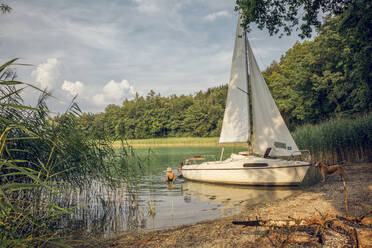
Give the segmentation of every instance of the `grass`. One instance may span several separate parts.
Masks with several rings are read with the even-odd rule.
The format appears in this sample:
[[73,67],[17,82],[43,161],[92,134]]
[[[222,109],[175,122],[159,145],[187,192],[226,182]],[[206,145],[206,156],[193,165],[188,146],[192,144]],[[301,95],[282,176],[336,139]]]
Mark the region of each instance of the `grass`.
[[141,139],[132,139],[127,142],[131,145],[137,145],[150,144],[154,145],[165,144],[217,144],[218,140],[218,137],[171,137],[167,138],[161,138]]
[[[141,147],[162,146],[242,146],[242,143],[235,143],[227,144],[221,145],[223,144],[218,144],[219,137],[169,137],[167,138],[162,138],[140,139],[133,139],[127,140],[128,144],[134,147]],[[114,141],[114,146],[120,146],[121,142],[120,141],[116,141],[115,143]]]

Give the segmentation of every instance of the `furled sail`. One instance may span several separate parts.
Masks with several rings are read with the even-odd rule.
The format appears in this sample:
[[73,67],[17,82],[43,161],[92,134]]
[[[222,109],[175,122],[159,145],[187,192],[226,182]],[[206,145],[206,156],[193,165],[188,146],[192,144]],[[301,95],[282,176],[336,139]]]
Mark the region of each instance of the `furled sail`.
[[219,143],[240,142],[247,142],[249,133],[248,95],[247,72],[247,61],[245,39],[245,32],[241,26],[241,18],[239,17],[236,34],[234,51],[233,56],[227,97],[222,128],[220,136]]
[[270,156],[290,156],[294,151],[298,151],[298,149],[270,93],[269,89],[260,71],[250,45],[247,39],[248,55],[250,82],[252,93],[252,100],[253,136],[253,152],[257,154],[264,155],[267,148],[271,148]]

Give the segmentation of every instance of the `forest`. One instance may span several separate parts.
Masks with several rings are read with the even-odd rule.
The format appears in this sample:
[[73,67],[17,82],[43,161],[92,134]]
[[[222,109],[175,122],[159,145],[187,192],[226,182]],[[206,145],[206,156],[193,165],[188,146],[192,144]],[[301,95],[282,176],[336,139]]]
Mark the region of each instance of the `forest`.
[[[298,42],[282,56],[279,62],[274,61],[263,73],[270,90],[287,125],[292,131],[305,124],[316,124],[334,118],[348,118],[370,112],[372,105],[371,72],[371,36],[366,40],[361,40],[356,47],[354,43],[355,36],[349,37],[339,30],[340,17],[327,17],[322,25],[317,29],[318,35],[311,41]],[[82,127],[99,137],[105,134],[114,137],[129,139],[137,139],[161,137],[174,137],[187,136],[204,137],[219,136],[222,122],[227,91],[227,83],[222,85],[189,95],[163,97],[152,90],[145,97],[136,95],[135,99],[131,100],[126,99],[121,106],[113,105],[108,105],[103,113],[93,114],[86,113],[81,116],[79,122]]]
[[199,92],[194,95],[183,95],[179,96],[173,95],[169,97],[163,97],[151,90],[145,98],[137,94],[134,100],[125,100],[122,106],[112,105],[108,105],[103,113],[93,114],[86,113],[81,116],[79,122],[83,128],[89,129],[90,133],[94,133],[98,138],[106,134],[112,137],[119,137],[127,139],[137,139],[161,137],[197,136],[199,137],[218,136],[221,128],[227,90],[227,85],[209,89],[205,92]]

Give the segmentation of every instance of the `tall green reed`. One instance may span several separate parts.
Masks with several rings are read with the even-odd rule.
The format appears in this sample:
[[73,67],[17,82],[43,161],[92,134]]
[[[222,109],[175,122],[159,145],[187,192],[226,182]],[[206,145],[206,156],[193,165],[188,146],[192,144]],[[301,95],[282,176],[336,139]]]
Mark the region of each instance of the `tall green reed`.
[[[123,146],[121,151],[115,150],[111,145],[113,140],[103,137],[99,139],[93,137],[79,126],[78,117],[81,111],[73,100],[66,113],[53,118],[50,117],[46,101],[50,94],[31,85],[15,80],[15,75],[10,66],[16,65],[17,58],[0,66],[0,228],[0,247],[43,247],[66,246],[62,240],[67,233],[66,229],[62,229],[60,224],[64,216],[73,213],[57,204],[58,195],[69,186],[81,186],[94,182],[94,179],[100,180],[113,186],[129,180],[131,175],[139,163],[133,151],[127,146]],[[41,93],[36,107],[25,106],[21,93],[28,86]]]
[[372,161],[372,114],[362,115],[351,119],[341,118],[333,119],[322,123],[318,125],[306,125],[296,129],[293,135],[295,141],[300,149],[306,149],[310,150],[314,161],[319,161],[321,160],[331,164],[343,161]]
[[[16,81],[13,73],[8,67],[16,63],[16,58],[0,66],[0,182],[0,247],[27,247],[38,246],[40,247],[54,245],[64,246],[60,241],[59,231],[55,224],[58,217],[68,212],[51,202],[43,200],[41,196],[42,191],[46,189],[51,193],[55,193],[56,189],[52,187],[50,182],[59,174],[52,172],[53,163],[52,159],[55,151],[55,145],[51,144],[52,149],[49,149],[49,155],[47,160],[29,159],[29,151],[20,144],[26,141],[43,140],[48,141],[36,132],[36,128],[32,128],[32,122],[28,121],[31,113],[36,112],[40,115],[42,114],[42,109],[34,108],[24,105],[20,94],[26,86],[33,87],[33,86]],[[48,95],[41,91],[44,96]],[[18,155],[23,153],[23,157]]]

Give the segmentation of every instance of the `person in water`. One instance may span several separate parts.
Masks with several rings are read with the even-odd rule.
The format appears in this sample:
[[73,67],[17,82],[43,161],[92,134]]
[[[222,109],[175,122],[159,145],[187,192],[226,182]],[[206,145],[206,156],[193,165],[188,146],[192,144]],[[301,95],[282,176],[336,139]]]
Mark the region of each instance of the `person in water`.
[[167,168],[166,178],[166,182],[168,183],[172,183],[175,182],[176,178],[175,174],[173,173],[172,168],[168,167],[170,168]]

